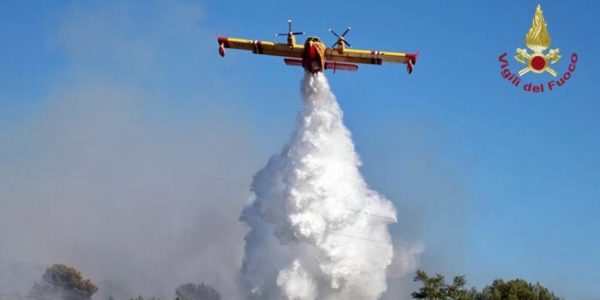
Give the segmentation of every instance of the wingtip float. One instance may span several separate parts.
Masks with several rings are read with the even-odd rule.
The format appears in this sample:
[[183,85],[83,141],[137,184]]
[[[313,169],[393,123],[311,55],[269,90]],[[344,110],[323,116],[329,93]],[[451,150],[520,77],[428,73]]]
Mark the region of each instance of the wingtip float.
[[291,20],[288,20],[288,33],[277,33],[276,36],[287,36],[287,43],[282,43],[226,37],[218,36],[219,52],[221,57],[225,57],[225,48],[230,48],[251,51],[255,54],[260,54],[284,57],[284,62],[291,66],[301,66],[307,71],[313,73],[322,72],[329,69],[334,71],[338,70],[351,71],[358,71],[358,64],[369,64],[380,65],[384,63],[397,63],[406,64],[408,73],[411,74],[419,53],[407,53],[386,51],[351,49],[345,47],[351,47],[344,36],[352,29],[348,27],[340,36],[334,30],[328,29],[337,39],[332,47],[326,47],[319,37],[313,36],[306,39],[303,45],[296,43],[296,36],[305,34],[302,32],[293,32],[291,26]]

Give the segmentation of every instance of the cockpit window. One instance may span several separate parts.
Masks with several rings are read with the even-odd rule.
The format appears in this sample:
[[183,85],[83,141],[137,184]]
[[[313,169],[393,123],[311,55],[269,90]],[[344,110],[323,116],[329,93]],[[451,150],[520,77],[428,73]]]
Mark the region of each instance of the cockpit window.
[[320,38],[316,37],[312,37],[311,36],[310,41],[315,42],[321,42]]

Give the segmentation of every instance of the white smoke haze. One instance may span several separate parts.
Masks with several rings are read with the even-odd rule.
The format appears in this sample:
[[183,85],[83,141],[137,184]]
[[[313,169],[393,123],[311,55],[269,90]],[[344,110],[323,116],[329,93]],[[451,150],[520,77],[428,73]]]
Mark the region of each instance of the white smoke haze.
[[[266,166],[255,175],[252,186],[255,196],[241,214],[241,219],[252,228],[247,235],[243,271],[247,293],[251,298],[262,299],[368,299],[378,299],[387,290],[386,271],[392,262],[394,251],[387,225],[396,221],[396,212],[391,202],[367,186],[359,170],[361,162],[355,150],[349,130],[343,125],[343,115],[323,73],[306,74],[301,84],[304,106],[298,117],[297,127],[288,144],[284,146],[280,154],[272,157]],[[402,276],[409,270],[414,269],[415,258],[422,250],[421,246],[397,249],[400,260],[395,266],[397,276]]]
[[[216,58],[213,33],[205,35],[198,27],[201,11],[196,3],[164,3],[149,1],[142,13],[126,2],[76,3],[69,5],[57,16],[56,27],[46,37],[70,62],[51,73],[39,99],[28,99],[36,109],[23,115],[14,111],[0,110],[0,293],[27,295],[35,280],[40,281],[45,268],[55,263],[63,263],[74,267],[100,287],[93,299],[124,299],[141,295],[171,299],[178,285],[188,282],[204,282],[215,287],[225,299],[241,299],[238,277],[243,255],[243,237],[247,230],[238,220],[238,213],[243,206],[251,176],[265,157],[257,153],[257,135],[251,123],[218,87],[194,89],[201,84],[210,85],[210,78],[175,96],[163,79],[174,74],[162,62],[169,61],[169,66],[182,72],[202,70],[196,62],[187,67],[172,63],[171,58],[184,48],[196,57],[206,57],[207,65]],[[10,103],[18,108],[22,104],[14,99],[0,99],[0,106]],[[205,41],[207,45],[190,43],[190,36]]]
[[[50,42],[70,63],[51,73],[39,99],[32,99],[36,109],[23,116],[12,116],[9,110],[0,113],[0,293],[26,295],[48,266],[57,262],[73,266],[100,287],[93,299],[124,299],[141,295],[170,299],[178,285],[188,282],[204,282],[215,287],[225,299],[246,299],[249,292],[261,299],[361,299],[394,298],[409,294],[408,290],[384,292],[388,283],[414,270],[421,247],[406,243],[394,248],[387,228],[397,217],[391,202],[368,188],[359,171],[360,162],[340,110],[323,74],[306,77],[303,83],[304,109],[299,116],[296,131],[285,149],[255,176],[252,188],[255,197],[247,204],[249,180],[272,150],[263,145],[282,143],[257,128],[257,117],[246,117],[254,97],[234,82],[236,75],[217,72],[213,29],[208,35],[197,23],[203,14],[197,3],[149,2],[147,11],[138,11],[126,3],[91,4],[79,3],[68,6],[58,17]],[[162,82],[177,76],[179,91]],[[190,60],[172,60],[176,56],[190,55]],[[206,42],[189,44],[190,37]],[[219,84],[219,76],[228,79]]]
[[397,279],[402,278],[417,270],[419,266],[419,256],[425,249],[424,245],[420,241],[415,243],[407,243],[394,247],[394,257],[392,263],[388,269],[388,277],[391,279]]
[[[0,291],[10,294],[27,294],[36,280],[40,280],[45,268],[54,263],[65,263],[78,269],[100,287],[95,299],[106,299],[110,294],[119,300],[142,295],[169,299],[178,285],[188,282],[205,282],[217,288],[226,299],[239,299],[237,282],[243,251],[241,244],[246,231],[236,218],[247,194],[245,185],[238,186],[222,181],[218,178],[235,178],[241,173],[250,175],[255,166],[247,163],[258,159],[251,149],[236,147],[237,143],[252,144],[243,130],[230,137],[214,131],[219,121],[234,123],[241,120],[227,120],[227,115],[207,111],[198,117],[204,120],[191,128],[195,130],[191,138],[131,121],[131,114],[142,107],[136,94],[111,91],[107,86],[91,87],[63,92],[43,114],[22,128],[4,127],[0,130],[0,140],[12,142],[1,146],[0,199]],[[31,149],[26,153],[16,153],[14,149]]]

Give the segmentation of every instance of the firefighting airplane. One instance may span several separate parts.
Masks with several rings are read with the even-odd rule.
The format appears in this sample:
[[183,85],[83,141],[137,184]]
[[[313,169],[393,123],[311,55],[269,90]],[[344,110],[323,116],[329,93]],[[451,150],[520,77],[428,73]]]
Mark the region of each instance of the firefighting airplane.
[[352,47],[344,38],[351,28],[349,27],[340,35],[331,29],[328,30],[338,39],[332,47],[327,48],[319,38],[314,36],[306,39],[304,45],[300,45],[296,44],[295,36],[304,34],[304,32],[292,32],[291,20],[288,20],[288,33],[279,33],[275,36],[287,36],[287,43],[279,43],[267,41],[252,40],[224,37],[218,37],[219,49],[219,54],[224,57],[226,48],[249,50],[256,54],[261,54],[285,57],[284,61],[287,65],[296,66],[301,66],[307,71],[313,73],[321,72],[327,69],[338,70],[357,71],[358,67],[356,63],[380,65],[384,62],[397,63],[403,63],[407,65],[408,74],[412,73],[413,67],[416,62],[418,54],[369,50],[348,49],[344,46]]

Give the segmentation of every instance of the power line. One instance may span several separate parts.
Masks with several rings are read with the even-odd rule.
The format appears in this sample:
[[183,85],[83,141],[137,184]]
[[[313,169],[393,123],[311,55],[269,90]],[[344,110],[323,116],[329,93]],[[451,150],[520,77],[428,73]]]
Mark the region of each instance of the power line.
[[30,295],[11,294],[8,293],[0,293],[0,299],[7,297],[19,299],[38,299],[37,297]]
[[[97,185],[101,185],[110,187],[114,188],[119,186],[117,186],[106,181],[87,176],[79,175],[75,173],[59,170],[37,165],[27,161],[19,160],[12,159],[0,153],[0,160],[14,164],[21,165],[41,172],[55,174],[60,176],[73,178],[84,181],[92,183]],[[368,212],[350,208],[340,207],[342,209],[371,216],[386,219],[395,222],[395,220],[389,217],[373,214]],[[213,178],[229,184],[247,187],[240,183],[221,177],[211,176]],[[157,199],[161,201],[169,201],[169,199],[153,194],[147,193]],[[130,188],[120,187],[119,188],[123,189],[127,189],[131,192],[138,192]]]
[[[205,174],[200,170],[178,163],[150,152],[118,143],[111,142],[107,142],[102,139],[92,135],[65,127],[61,125],[54,124],[54,131],[60,131],[65,132],[71,135],[82,137],[94,143],[119,149],[130,153],[134,152],[139,155],[144,156],[152,161],[163,163],[175,168],[189,172],[189,171],[193,171],[196,175],[216,180],[247,189],[249,185],[220,176]],[[367,215],[373,217],[380,218],[393,223],[398,221],[394,218],[380,215],[359,209],[347,208],[344,207],[343,209]],[[52,132],[53,130],[31,124],[27,122],[23,122],[28,127],[35,130],[48,132]],[[83,179],[82,176],[67,174],[67,176]],[[258,184],[258,186],[268,187],[269,186]],[[84,142],[81,139],[77,141]],[[61,173],[60,171],[53,173]]]
[[[219,176],[206,174],[202,171],[171,160],[170,159],[148,151],[139,149],[131,146],[113,142],[108,142],[93,135],[66,127],[56,123],[50,124],[51,129],[35,125],[27,122],[23,122],[28,127],[32,129],[46,132],[59,131],[75,136],[81,137],[96,144],[116,148],[126,152],[133,153],[147,158],[155,162],[163,163],[180,170],[191,171],[197,176],[201,176],[205,178],[209,178],[240,187],[246,190],[250,187],[248,185],[231,179]],[[100,184],[108,184],[95,179],[63,171],[52,170],[42,167],[29,164],[31,167],[48,171],[65,176],[76,178]],[[359,209],[342,207],[342,209],[382,219],[388,222],[396,223],[398,221],[394,218],[380,215]],[[13,107],[8,108],[0,106],[0,109],[7,111],[15,109]],[[3,159],[14,162],[16,162],[5,156]],[[256,185],[269,188],[270,187],[263,184]],[[79,139],[78,142],[85,142]]]
[[[0,155],[0,160],[14,164],[22,165],[32,169],[47,173],[49,173],[67,177],[70,177],[89,182],[94,184],[106,186],[110,188],[121,188],[107,182],[84,176],[81,176],[73,173],[55,170],[50,168],[40,166],[24,161],[16,160],[5,157],[7,156]],[[319,232],[322,233],[326,233],[343,236],[350,238],[358,239],[367,241],[374,242],[391,245],[393,245],[387,242],[369,238],[350,235],[329,230]],[[158,200],[163,201],[169,201],[171,200],[154,194],[147,194],[150,196]],[[261,218],[259,215],[247,214],[242,211],[241,214],[242,215]],[[138,191],[130,190],[130,192],[136,192]]]

